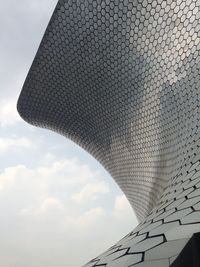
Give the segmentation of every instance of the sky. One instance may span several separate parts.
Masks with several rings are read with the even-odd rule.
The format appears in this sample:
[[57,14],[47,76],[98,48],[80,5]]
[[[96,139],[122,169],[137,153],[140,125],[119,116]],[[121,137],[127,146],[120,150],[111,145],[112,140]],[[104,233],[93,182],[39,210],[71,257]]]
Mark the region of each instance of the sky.
[[0,12],[0,34],[1,38],[0,47],[0,219],[0,260],[1,266],[8,267],[79,267],[98,255],[119,240],[137,225],[137,220],[126,198],[110,176],[96,160],[92,158],[89,154],[72,142],[54,132],[29,125],[20,118],[16,110],[16,103],[25,79],[49,20],[56,4],[57,0],[0,0],[1,7]]

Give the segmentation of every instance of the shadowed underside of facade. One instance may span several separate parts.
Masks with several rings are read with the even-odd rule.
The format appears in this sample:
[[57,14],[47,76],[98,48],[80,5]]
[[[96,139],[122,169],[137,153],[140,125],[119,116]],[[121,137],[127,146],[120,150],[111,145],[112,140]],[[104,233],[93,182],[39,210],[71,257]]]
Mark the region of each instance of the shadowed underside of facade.
[[107,267],[168,267],[180,252],[194,232],[200,232],[200,119],[199,110],[200,88],[200,0],[165,0],[67,0],[60,0],[53,14],[23,87],[17,106],[20,115],[29,123],[58,132],[74,141],[94,156],[106,169],[124,192],[137,215],[140,225],[107,251],[86,265],[88,267],[102,266]]

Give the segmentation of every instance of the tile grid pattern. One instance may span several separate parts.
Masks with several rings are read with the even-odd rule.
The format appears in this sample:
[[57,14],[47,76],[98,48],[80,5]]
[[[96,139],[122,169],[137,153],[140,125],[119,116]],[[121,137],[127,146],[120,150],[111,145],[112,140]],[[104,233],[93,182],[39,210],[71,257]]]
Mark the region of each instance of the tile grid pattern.
[[88,267],[102,266],[111,267],[149,266],[160,267],[168,266],[183,247],[192,233],[200,231],[200,133],[199,129],[200,59],[200,0],[165,0],[59,0],[26,80],[18,102],[18,111],[25,120],[37,126],[53,130],[71,139],[92,154],[110,173],[127,197],[140,221],[139,226],[106,252],[86,265]]

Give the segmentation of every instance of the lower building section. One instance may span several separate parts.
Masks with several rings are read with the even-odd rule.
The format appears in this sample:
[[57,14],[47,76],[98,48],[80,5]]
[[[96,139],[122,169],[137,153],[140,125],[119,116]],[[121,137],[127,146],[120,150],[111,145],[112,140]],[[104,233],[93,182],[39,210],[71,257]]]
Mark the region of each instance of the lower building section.
[[[181,175],[178,175],[171,180],[157,205],[143,221],[131,232],[116,244],[98,257],[94,259],[83,267],[131,267],[135,266],[140,267],[165,267],[192,266],[199,267],[198,263],[198,251],[200,251],[199,242],[199,238],[200,234],[193,234],[200,232],[200,162],[194,158],[188,165],[186,165],[182,168]],[[182,265],[184,260],[186,265]],[[187,265],[188,261],[192,263]]]
[[170,267],[199,267],[200,265],[200,233],[197,233],[193,235],[193,236],[186,245],[174,262]]

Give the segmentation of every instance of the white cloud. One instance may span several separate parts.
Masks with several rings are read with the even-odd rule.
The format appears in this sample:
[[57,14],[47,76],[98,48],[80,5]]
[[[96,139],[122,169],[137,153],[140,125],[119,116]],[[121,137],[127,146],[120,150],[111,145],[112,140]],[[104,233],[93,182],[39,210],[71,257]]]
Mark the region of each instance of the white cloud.
[[50,162],[54,161],[55,159],[55,157],[53,153],[48,152],[48,154],[47,152],[45,156],[44,154],[44,159],[47,163]]
[[22,120],[19,115],[16,108],[16,100],[10,100],[8,101],[4,100],[0,102],[0,125],[1,127],[5,127],[8,126],[13,125],[21,120]]
[[106,217],[106,213],[104,209],[101,207],[96,207],[88,210],[82,214],[78,216],[66,216],[64,223],[65,229],[68,227],[73,227],[73,229],[77,231],[83,230],[83,227],[86,231],[86,227],[89,231],[91,228],[89,227],[94,226],[96,225],[94,224],[99,224],[99,223],[102,219]]
[[100,194],[104,194],[109,192],[109,188],[107,184],[105,182],[101,181],[100,182],[90,183],[87,184],[80,190],[81,191],[72,195],[72,200],[73,200],[78,203],[82,203],[87,201],[89,200],[91,201],[96,199]]
[[0,173],[0,191],[1,191],[9,187],[13,186],[17,178],[24,176],[24,172],[25,174],[30,176],[31,172],[24,166],[22,165],[18,165],[14,167],[9,167],[4,170],[4,171]]
[[44,213],[50,209],[52,207],[58,207],[58,208],[62,207],[62,205],[59,199],[58,199],[54,197],[48,197],[46,198],[45,198],[42,204],[40,209],[40,213]]
[[126,221],[133,221],[134,219],[134,223],[137,224],[138,222],[138,221],[134,213],[131,211],[132,209],[125,195],[117,195],[115,199],[115,203],[113,213],[114,217],[120,220],[128,222]]
[[124,196],[126,195],[119,195],[117,196],[116,197],[115,202],[114,211],[116,215],[119,213],[121,214],[121,212],[130,208],[130,205],[126,197]]
[[[53,266],[59,263],[59,266],[79,266],[88,261],[113,244],[125,234],[134,227],[135,224],[130,207],[125,197],[121,195],[116,197],[113,210],[108,209],[99,202],[97,197],[95,201],[87,201],[95,198],[95,195],[106,194],[109,189],[98,172],[91,170],[88,165],[82,164],[76,159],[70,159],[57,161],[47,164],[45,158],[45,165],[32,168],[28,168],[22,165],[19,165],[7,168],[0,173],[0,214],[5,214],[1,220],[1,229],[7,229],[0,232],[1,235],[0,246],[5,248],[0,253],[0,258],[3,259],[4,266],[8,267],[11,260],[15,266],[21,266],[25,267],[30,260],[30,253],[33,253],[35,261],[31,261],[31,267],[44,265]],[[77,197],[78,203],[71,200],[70,196],[74,195],[83,186]],[[78,205],[80,201],[86,201],[83,205]],[[76,259],[75,254],[80,256]],[[6,248],[5,243],[9,245]],[[43,249],[45,247],[46,255]]]
[[0,138],[0,152],[4,152],[8,150],[9,149],[20,148],[18,149],[31,148],[31,149],[35,148],[35,146],[30,139],[29,139],[25,137],[20,137],[22,138]]
[[64,210],[64,206],[63,205],[59,199],[54,197],[49,196],[45,198],[44,198],[40,205],[39,204],[39,208],[32,207],[30,208],[25,208],[21,209],[19,213],[22,214],[32,215],[35,216],[46,215],[48,213],[55,213],[57,210],[62,211]]
[[[55,161],[44,166],[39,166],[35,168],[30,169],[22,165],[18,165],[11,167],[6,168],[0,175],[0,187],[3,189],[5,186],[2,185],[6,183],[2,181],[10,180],[18,182],[23,180],[24,183],[28,181],[39,182],[38,191],[40,188],[41,194],[48,195],[48,191],[56,191],[57,187],[64,189],[66,188],[67,192],[71,186],[80,186],[89,183],[94,180],[95,182],[99,177],[99,172],[93,171],[90,169],[88,165],[79,163],[76,159],[67,159],[65,160]],[[2,151],[12,145],[17,144],[11,139],[4,143],[0,141],[0,150]],[[16,141],[18,145],[31,146],[27,140],[21,140]],[[101,185],[103,191],[104,184]]]
[[91,170],[88,165],[84,164],[80,164],[76,158],[75,158],[63,160],[58,161],[54,161],[50,166],[45,166],[37,168],[37,174],[42,177],[49,179],[55,180],[55,177],[59,177],[59,183],[63,185],[63,186],[70,185],[82,185],[89,182],[89,181],[94,180],[99,178],[99,172]]

